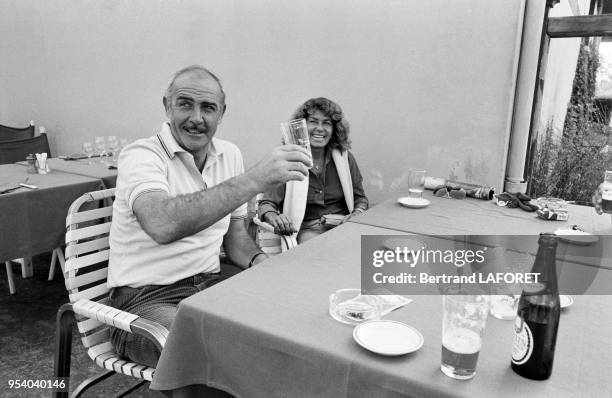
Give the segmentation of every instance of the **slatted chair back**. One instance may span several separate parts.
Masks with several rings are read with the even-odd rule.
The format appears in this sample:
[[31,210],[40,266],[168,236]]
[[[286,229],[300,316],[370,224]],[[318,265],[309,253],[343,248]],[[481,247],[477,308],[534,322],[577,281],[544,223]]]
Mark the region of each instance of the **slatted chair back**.
[[21,128],[12,127],[0,124],[0,141],[4,141],[19,140],[34,137],[35,133],[35,127],[34,122],[30,122],[29,126]]
[[[87,349],[88,354],[97,365],[106,369],[151,381],[155,369],[124,360],[117,355],[110,340],[110,326],[95,319],[105,315],[100,313],[100,304],[106,304],[109,292],[107,285],[109,250],[109,235],[112,218],[112,202],[114,198],[115,188],[87,193],[74,201],[69,210],[66,222],[67,229],[66,236],[65,265],[64,275],[70,303],[83,309],[82,300],[90,300],[85,309],[89,318],[77,316],[76,320],[82,342]],[[129,328],[129,324],[139,316],[123,312],[120,316],[108,315],[108,319],[113,317],[111,323]]]
[[24,161],[29,154],[40,153],[46,152],[50,158],[51,156],[50,148],[48,142],[47,135],[44,133],[35,137],[23,139],[7,141],[0,141],[0,164],[14,163],[20,161]]

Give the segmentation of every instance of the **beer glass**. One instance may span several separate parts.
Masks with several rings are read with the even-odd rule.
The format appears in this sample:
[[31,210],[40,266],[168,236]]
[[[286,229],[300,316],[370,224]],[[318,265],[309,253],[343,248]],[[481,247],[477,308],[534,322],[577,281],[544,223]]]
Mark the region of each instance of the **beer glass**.
[[444,295],[443,300],[442,351],[441,356],[441,369],[444,374],[452,378],[462,380],[471,379],[476,373],[476,366],[482,343],[482,336],[489,311],[489,304],[488,297],[484,295]]
[[408,180],[408,185],[409,197],[415,199],[421,199],[425,184],[425,177],[426,171],[422,169],[409,169]]
[[[491,286],[490,309],[491,315],[498,319],[507,320],[514,320],[516,317],[520,295],[520,291],[517,291],[517,286],[513,286],[509,283],[499,282]],[[503,270],[504,272],[519,273],[529,272],[535,258],[531,254],[500,248],[492,248],[488,253],[498,259],[496,263],[505,265]]]
[[305,119],[297,119],[286,122],[281,123],[281,130],[284,144],[294,144],[299,145],[305,148],[311,156],[310,144],[309,139],[309,134],[306,121]]

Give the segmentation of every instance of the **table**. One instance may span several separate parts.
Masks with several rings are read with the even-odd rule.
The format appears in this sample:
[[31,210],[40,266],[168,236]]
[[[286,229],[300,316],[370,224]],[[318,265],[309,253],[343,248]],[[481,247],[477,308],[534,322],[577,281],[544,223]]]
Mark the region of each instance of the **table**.
[[7,183],[17,183],[22,182],[29,176],[28,184],[34,185],[39,188],[32,190],[24,188],[0,195],[0,261],[23,257],[29,257],[36,254],[52,250],[64,244],[65,222],[68,208],[75,199],[85,193],[96,190],[101,189],[102,183],[100,179],[62,172],[55,170],[45,175],[27,173],[27,167],[16,164],[5,164],[0,166],[0,182]]
[[546,381],[532,381],[516,375],[510,367],[513,332],[511,322],[490,318],[487,325],[476,378],[466,382],[450,379],[440,372],[441,322],[442,305],[440,296],[412,296],[413,302],[384,317],[407,323],[419,329],[425,338],[424,346],[414,353],[398,357],[382,357],[362,349],[352,340],[352,326],[336,322],[328,315],[328,296],[336,289],[360,286],[360,239],[362,235],[393,235],[401,232],[354,222],[349,222],[288,252],[270,259],[182,302],[157,368],[151,389],[169,389],[192,383],[203,383],[229,392],[238,397],[471,397],[579,397],[612,396],[612,386],[605,371],[612,356],[612,309],[610,298],[605,296],[575,296],[575,304],[562,315],[552,377]]
[[[396,199],[387,200],[375,206],[364,213],[351,219],[354,222],[403,232],[433,236],[444,235],[457,235],[457,239],[462,239],[466,235],[472,235],[472,241],[485,245],[498,244],[508,248],[535,254],[537,250],[537,236],[544,232],[553,232],[558,229],[569,229],[576,224],[583,230],[600,237],[598,248],[560,245],[558,251],[559,259],[563,257],[572,262],[588,264],[601,268],[612,269],[612,224],[610,215],[597,215],[592,207],[568,204],[569,216],[568,221],[551,221],[538,218],[535,212],[527,212],[517,208],[498,207],[494,201],[486,201],[469,198],[461,200],[436,197],[429,191],[425,191],[424,197],[432,203],[428,206],[420,209],[407,208],[397,203]],[[600,254],[596,257],[588,258],[588,252],[595,250]]]
[[597,216],[592,207],[575,205],[568,205],[569,217],[568,221],[549,221],[538,218],[535,212],[526,212],[519,208],[510,208],[497,206],[494,201],[486,201],[469,198],[461,200],[436,197],[427,190],[423,196],[432,203],[423,209],[407,209],[399,204],[395,199],[384,201],[361,215],[353,218],[354,222],[407,232],[431,235],[449,235],[453,234],[472,235],[488,234],[501,235],[537,235],[542,232],[552,232],[558,228],[569,228],[573,225],[579,225],[583,230],[593,234],[612,235],[612,226],[610,215]]
[[[88,159],[74,160],[65,160],[58,158],[52,158],[47,161],[51,169],[61,171],[67,173],[85,176],[102,180],[106,189],[116,187],[116,181],[118,172],[117,169],[109,169],[107,165],[103,163],[99,163],[99,158],[94,158],[95,163],[89,164]],[[116,166],[116,161],[112,163]]]

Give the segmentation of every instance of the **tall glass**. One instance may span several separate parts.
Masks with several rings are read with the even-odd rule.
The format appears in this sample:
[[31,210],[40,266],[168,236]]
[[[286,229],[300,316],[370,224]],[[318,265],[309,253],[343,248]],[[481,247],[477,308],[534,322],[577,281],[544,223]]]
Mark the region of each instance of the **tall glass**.
[[[490,314],[496,318],[504,320],[513,320],[516,318],[520,296],[512,284],[501,281],[491,286],[491,292],[490,303],[491,305]],[[498,247],[491,249],[488,254],[489,258],[494,258],[497,263],[504,265],[503,272],[520,273],[529,272],[534,261],[534,257],[531,254],[512,250],[508,250]]]
[[482,337],[489,311],[489,304],[488,297],[484,295],[445,295],[443,299],[443,317],[442,338],[441,369],[444,374],[452,378],[463,380],[471,379],[476,373],[476,367],[479,354],[482,344]]
[[116,161],[119,147],[119,141],[116,136],[110,135],[112,136],[108,136],[106,140],[109,151],[108,153],[111,158],[112,161]]
[[91,142],[84,142],[82,145],[83,150],[87,156],[88,160],[88,164],[92,164],[91,157],[93,156],[94,152],[94,148]]
[[409,169],[408,180],[408,189],[410,198],[418,199],[422,198],[422,194],[424,189],[425,183],[425,178],[426,170],[420,169]]
[[309,136],[306,120],[304,119],[296,119],[288,122],[284,122],[280,124],[283,140],[283,144],[294,144],[299,145],[305,148],[311,156]]
[[106,142],[104,137],[102,136],[98,136],[100,137],[95,137],[94,142],[100,158],[100,163],[106,163],[104,159],[104,158],[107,154],[106,149]]

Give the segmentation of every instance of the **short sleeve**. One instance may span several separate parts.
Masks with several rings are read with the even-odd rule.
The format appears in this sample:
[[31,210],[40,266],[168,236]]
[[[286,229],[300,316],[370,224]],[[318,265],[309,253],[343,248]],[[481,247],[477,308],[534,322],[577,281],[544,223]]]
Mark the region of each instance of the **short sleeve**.
[[154,148],[147,145],[146,141],[142,140],[131,144],[122,150],[119,158],[118,169],[118,177],[117,186],[123,190],[123,197],[126,198],[129,208],[133,210],[133,204],[137,198],[146,193],[156,191],[170,192],[168,183],[166,166],[162,158],[164,155]]

